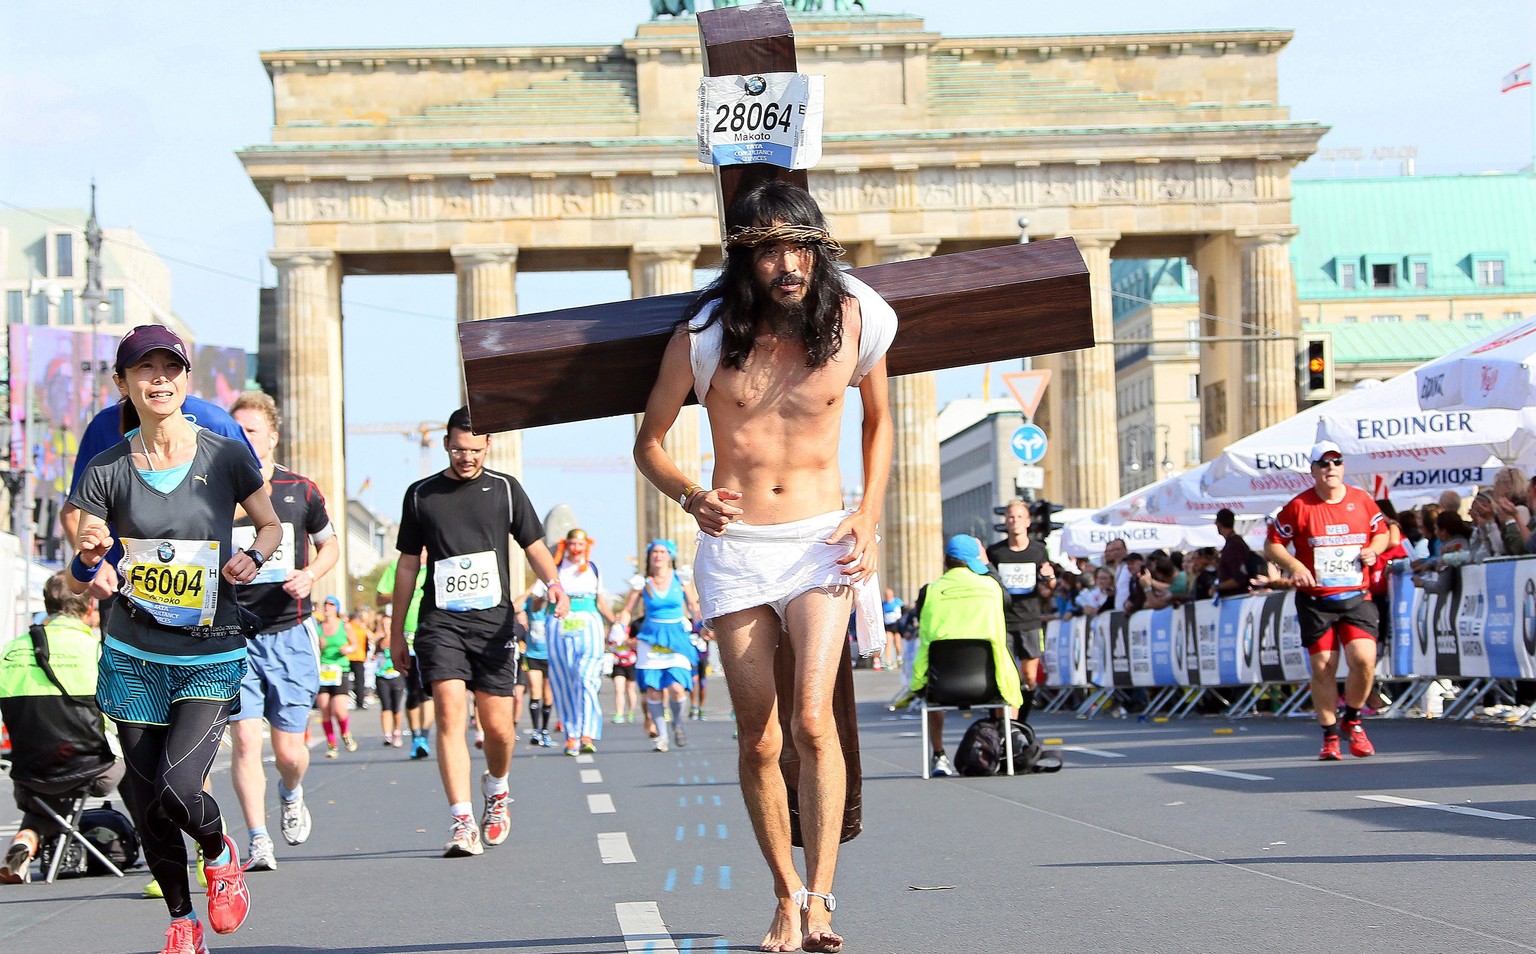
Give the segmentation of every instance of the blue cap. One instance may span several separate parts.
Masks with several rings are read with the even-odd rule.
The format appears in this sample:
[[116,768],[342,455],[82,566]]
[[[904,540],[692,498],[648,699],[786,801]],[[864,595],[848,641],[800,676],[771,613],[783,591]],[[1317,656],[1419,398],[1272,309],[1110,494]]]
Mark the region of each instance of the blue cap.
[[324,603],[334,605],[339,615],[342,612],[342,604],[338,597],[333,595],[326,598]]
[[677,555],[677,545],[673,540],[666,538],[659,538],[651,541],[646,548],[647,555],[651,551],[658,548],[664,549],[675,562]]
[[982,548],[980,542],[973,536],[962,534],[958,534],[951,537],[947,542],[945,548],[945,557],[964,561],[967,567],[979,575],[985,575],[989,572],[987,566],[982,559]]

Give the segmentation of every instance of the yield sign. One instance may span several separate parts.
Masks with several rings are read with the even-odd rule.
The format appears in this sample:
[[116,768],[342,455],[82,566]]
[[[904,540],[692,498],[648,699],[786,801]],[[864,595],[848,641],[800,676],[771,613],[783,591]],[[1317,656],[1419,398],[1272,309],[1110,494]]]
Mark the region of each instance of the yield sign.
[[1026,418],[1033,418],[1042,400],[1044,391],[1051,377],[1051,370],[1030,370],[1001,374],[1002,379],[1022,409]]

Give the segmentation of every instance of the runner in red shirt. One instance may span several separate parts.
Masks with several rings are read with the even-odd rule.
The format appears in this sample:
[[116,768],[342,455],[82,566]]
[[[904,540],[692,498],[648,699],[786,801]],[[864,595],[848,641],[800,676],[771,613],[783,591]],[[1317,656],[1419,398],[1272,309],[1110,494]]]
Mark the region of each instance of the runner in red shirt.
[[1340,761],[1337,673],[1341,647],[1349,666],[1342,719],[1351,754],[1365,758],[1375,752],[1361,725],[1360,712],[1370,694],[1375,667],[1379,618],[1376,606],[1369,597],[1367,571],[1391,544],[1385,518],[1367,492],[1343,484],[1344,460],[1338,445],[1328,440],[1314,444],[1309,456],[1315,488],[1302,492],[1281,509],[1270,526],[1265,552],[1267,557],[1294,578],[1301,639],[1310,654],[1312,702],[1325,739],[1318,760]]

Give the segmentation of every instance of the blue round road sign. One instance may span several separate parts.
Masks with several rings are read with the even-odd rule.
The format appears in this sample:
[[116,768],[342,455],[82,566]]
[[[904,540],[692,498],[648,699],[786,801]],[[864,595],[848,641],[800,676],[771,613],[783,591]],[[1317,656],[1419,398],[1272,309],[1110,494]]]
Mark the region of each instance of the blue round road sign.
[[1046,453],[1048,446],[1047,436],[1043,429],[1029,422],[1017,429],[1012,436],[1010,442],[1014,455],[1025,464],[1034,464],[1042,460]]

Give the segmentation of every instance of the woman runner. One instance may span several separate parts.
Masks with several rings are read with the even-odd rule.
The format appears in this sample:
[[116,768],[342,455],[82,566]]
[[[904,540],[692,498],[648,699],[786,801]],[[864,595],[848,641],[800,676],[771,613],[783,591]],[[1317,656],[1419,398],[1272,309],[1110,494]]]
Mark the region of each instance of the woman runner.
[[664,718],[663,702],[670,708],[672,741],[681,748],[687,744],[683,721],[683,705],[692,682],[692,670],[699,660],[690,635],[689,620],[699,618],[698,603],[686,582],[675,568],[676,545],[671,539],[657,539],[647,547],[647,576],[634,578],[620,618],[626,624],[638,600],[642,600],[645,614],[637,639],[637,681],[645,696],[645,704],[657,731],[654,751],[669,752],[668,728]]
[[347,685],[350,657],[355,651],[355,637],[342,614],[340,600],[335,596],[328,596],[322,608],[320,624],[320,683],[317,698],[328,748],[327,759],[335,759],[339,756],[338,737],[349,752],[355,752],[358,746],[350,731],[349,713],[350,707]]
[[[264,489],[264,481],[249,448],[191,423],[182,413],[190,365],[184,342],[164,326],[138,326],[121,340],[113,377],[122,395],[123,441],[94,458],[69,500],[81,513],[76,554],[70,565],[70,589],[85,592],[118,533],[125,551],[116,569],[121,583],[104,624],[97,693],[99,706],[118,726],[139,837],[172,919],[162,954],[204,954],[204,934],[191,905],[184,832],[205,853],[209,923],[218,934],[232,933],[243,923],[251,903],[234,842],[223,834],[219,805],[202,789],[246,668],[245,625],[233,585],[251,581],[281,542],[281,526]],[[258,531],[252,549],[232,554],[231,539],[236,505],[242,507]]]

